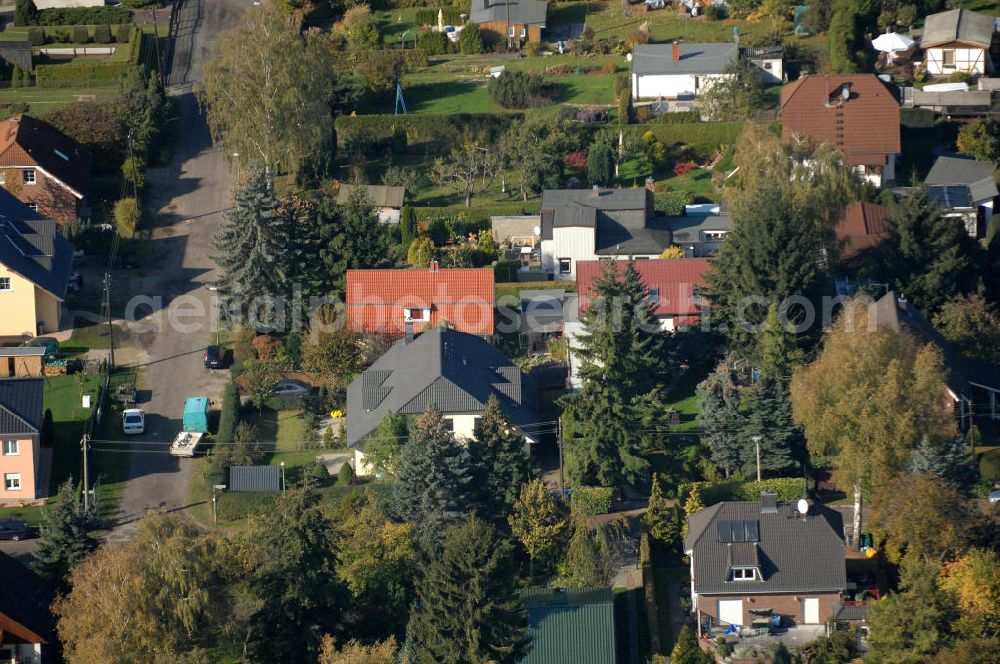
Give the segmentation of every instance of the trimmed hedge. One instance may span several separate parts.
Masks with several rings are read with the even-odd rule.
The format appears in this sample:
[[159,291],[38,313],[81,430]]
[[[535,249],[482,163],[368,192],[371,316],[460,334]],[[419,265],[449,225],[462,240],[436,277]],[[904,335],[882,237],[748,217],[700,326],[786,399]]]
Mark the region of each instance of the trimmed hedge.
[[445,217],[453,217],[475,222],[484,222],[488,224],[492,216],[516,216],[528,214],[537,214],[540,203],[536,201],[533,206],[530,202],[507,205],[475,206],[470,208],[442,207],[413,207],[414,213],[418,222],[427,221]]
[[475,114],[451,114],[361,115],[355,116],[341,115],[334,121],[338,143],[341,147],[360,141],[377,144],[398,140],[397,133],[404,139],[408,152],[415,153],[442,153],[460,145],[465,131],[497,136],[507,130],[512,123],[523,120],[523,113]]
[[736,499],[750,501],[760,500],[761,492],[766,491],[776,493],[779,501],[792,501],[802,498],[804,494],[804,479],[799,477],[787,477],[766,479],[759,482],[755,481],[744,483],[735,491]]
[[41,88],[74,87],[82,83],[109,82],[117,82],[135,67],[149,67],[152,63],[147,61],[151,50],[145,47],[147,35],[138,25],[131,25],[128,40],[129,46],[128,61],[94,61],[77,59],[63,64],[38,65],[35,67],[36,85]]
[[701,491],[702,502],[707,507],[711,506],[720,502],[737,500],[746,501],[759,501],[761,491],[769,491],[778,494],[778,501],[792,501],[803,497],[804,481],[802,477],[766,478],[760,482],[737,480],[726,480],[715,482],[695,482],[682,487],[680,493],[682,497],[686,498],[692,486],[698,486]]
[[401,57],[408,73],[420,68],[426,67],[428,63],[427,54],[423,49],[395,49],[378,51],[366,50],[338,51],[333,53],[332,64],[334,71],[351,72],[364,62],[373,57],[379,57],[389,52],[396,57]]
[[571,505],[581,507],[585,513],[591,516],[610,513],[612,506],[613,489],[608,487],[580,487],[573,490],[571,496]]
[[449,7],[420,9],[415,14],[415,22],[419,25],[437,25],[439,9],[443,12],[443,18],[445,25],[459,25],[461,22],[461,16],[462,10],[456,7],[447,6]]
[[118,62],[77,60],[69,63],[54,65],[37,65],[35,69],[37,87],[44,88],[74,87],[82,83],[107,82],[116,82],[135,66],[128,62]]
[[735,144],[742,130],[750,123],[744,122],[707,122],[700,123],[660,124],[628,125],[625,130],[632,132],[636,137],[640,137],[647,132],[651,132],[662,143],[667,146],[679,143],[695,146],[716,147],[727,144]]
[[111,24],[132,23],[132,14],[124,8],[113,6],[97,6],[95,7],[54,8],[39,11],[36,24],[46,26],[61,26]]

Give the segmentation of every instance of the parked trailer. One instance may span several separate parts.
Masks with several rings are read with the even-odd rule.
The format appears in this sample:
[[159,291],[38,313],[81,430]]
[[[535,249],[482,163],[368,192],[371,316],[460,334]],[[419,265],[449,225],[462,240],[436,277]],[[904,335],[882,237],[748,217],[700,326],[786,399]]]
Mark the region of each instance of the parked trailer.
[[207,397],[192,397],[185,400],[182,422],[182,431],[175,437],[170,449],[171,456],[193,457],[208,430],[208,409],[209,401]]
[[193,457],[204,436],[204,433],[198,432],[181,432],[175,438],[171,445],[170,451],[171,455],[181,457]]

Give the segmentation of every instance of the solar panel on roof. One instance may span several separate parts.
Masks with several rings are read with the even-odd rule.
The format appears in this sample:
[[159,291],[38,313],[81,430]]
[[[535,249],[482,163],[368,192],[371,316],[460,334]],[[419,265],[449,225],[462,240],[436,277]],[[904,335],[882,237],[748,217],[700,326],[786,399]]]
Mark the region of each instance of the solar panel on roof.
[[732,542],[742,542],[746,541],[744,526],[743,522],[737,521],[735,522],[731,522],[732,530]]
[[732,542],[732,533],[731,522],[727,521],[720,521],[717,523],[719,542],[722,543],[728,543]]
[[744,524],[747,542],[759,542],[759,534],[758,523],[755,521],[746,521]]

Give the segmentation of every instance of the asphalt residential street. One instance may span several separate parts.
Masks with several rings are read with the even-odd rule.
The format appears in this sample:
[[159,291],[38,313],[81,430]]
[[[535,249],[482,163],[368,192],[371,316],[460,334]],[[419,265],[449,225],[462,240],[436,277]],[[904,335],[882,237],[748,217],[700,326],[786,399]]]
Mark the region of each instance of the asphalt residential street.
[[[150,169],[147,175],[148,208],[157,211],[153,233],[157,266],[144,278],[132,278],[125,272],[115,277],[115,288],[125,288],[130,296],[161,297],[164,310],[183,296],[188,307],[200,305],[208,313],[212,294],[204,284],[213,277],[212,239],[231,196],[230,168],[222,153],[212,147],[208,130],[191,89],[220,31],[234,27],[245,9],[252,5],[246,0],[182,0],[178,4],[177,28],[172,63],[166,82],[169,94],[178,100],[180,107],[179,131],[172,161],[166,168]],[[169,316],[155,313],[144,319],[155,331],[145,336],[142,384],[150,398],[140,406],[147,412],[146,434],[138,438],[144,441],[170,441],[179,430],[184,400],[190,396],[206,396],[218,404],[228,372],[210,372],[202,366],[204,348],[215,340],[206,314],[198,331],[184,331],[169,323]],[[195,460],[170,457],[165,446],[135,445],[145,451],[130,456],[130,477],[123,490],[111,539],[130,538],[137,520],[150,510],[184,511],[188,506],[188,492]],[[105,433],[108,439],[122,439],[116,427]]]

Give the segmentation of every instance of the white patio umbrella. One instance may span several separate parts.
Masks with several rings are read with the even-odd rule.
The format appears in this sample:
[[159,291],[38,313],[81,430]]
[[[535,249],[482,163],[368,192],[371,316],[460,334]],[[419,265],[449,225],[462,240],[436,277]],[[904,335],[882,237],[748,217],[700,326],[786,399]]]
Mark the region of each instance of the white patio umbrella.
[[894,53],[908,50],[914,43],[913,39],[905,35],[893,32],[888,32],[880,36],[872,41],[872,45],[876,50],[889,53]]

